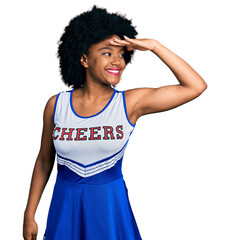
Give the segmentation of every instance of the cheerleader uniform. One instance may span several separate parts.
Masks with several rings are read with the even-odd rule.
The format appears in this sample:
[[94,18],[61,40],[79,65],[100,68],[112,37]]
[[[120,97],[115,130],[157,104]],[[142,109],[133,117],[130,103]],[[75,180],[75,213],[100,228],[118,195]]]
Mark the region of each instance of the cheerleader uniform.
[[44,240],[142,240],[131,207],[128,196],[128,191],[122,173],[122,163],[125,150],[130,137],[135,127],[129,120],[127,114],[124,91],[119,91],[113,88],[113,94],[109,101],[103,109],[95,115],[84,117],[77,114],[73,108],[72,99],[73,90],[60,92],[56,99],[54,114],[54,121],[55,127],[53,133],[53,140],[56,151],[58,172],[48,215],[46,229],[44,236]]

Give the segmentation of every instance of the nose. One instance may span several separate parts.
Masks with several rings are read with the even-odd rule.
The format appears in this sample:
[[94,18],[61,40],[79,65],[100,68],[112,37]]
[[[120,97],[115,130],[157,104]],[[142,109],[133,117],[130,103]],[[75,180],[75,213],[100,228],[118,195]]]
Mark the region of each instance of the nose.
[[117,66],[121,65],[121,59],[117,56],[113,56],[111,63],[113,65],[117,65]]

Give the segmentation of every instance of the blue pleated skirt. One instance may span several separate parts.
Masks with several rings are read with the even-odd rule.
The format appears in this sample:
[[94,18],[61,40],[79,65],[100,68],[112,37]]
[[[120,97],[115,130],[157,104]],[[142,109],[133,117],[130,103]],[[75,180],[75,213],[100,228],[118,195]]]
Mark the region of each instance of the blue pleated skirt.
[[67,167],[59,166],[59,168],[48,215],[46,230],[44,237],[45,240],[141,240],[141,238],[131,207],[128,196],[128,191],[125,183],[122,174],[118,174],[119,164],[117,167],[106,171],[87,181],[79,179],[79,177],[72,173]]

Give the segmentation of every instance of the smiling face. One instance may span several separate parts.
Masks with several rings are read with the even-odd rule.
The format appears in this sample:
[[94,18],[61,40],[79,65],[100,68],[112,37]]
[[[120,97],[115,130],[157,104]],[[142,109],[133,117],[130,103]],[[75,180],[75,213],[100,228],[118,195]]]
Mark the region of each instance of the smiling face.
[[102,84],[116,85],[120,82],[120,78],[122,73],[125,68],[124,51],[124,47],[118,46],[114,46],[110,44],[110,40],[113,40],[114,37],[120,39],[118,36],[114,35],[98,43],[94,44],[88,49],[88,53],[83,55],[81,59],[81,64],[85,67],[86,71],[86,82],[95,81]]

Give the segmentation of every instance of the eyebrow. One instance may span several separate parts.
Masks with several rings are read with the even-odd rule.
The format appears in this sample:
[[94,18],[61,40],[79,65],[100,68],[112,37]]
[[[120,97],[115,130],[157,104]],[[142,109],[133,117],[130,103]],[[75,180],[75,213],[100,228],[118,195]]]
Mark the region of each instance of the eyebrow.
[[[101,48],[97,51],[101,51],[102,50],[107,49],[112,51],[113,49],[109,47],[103,47]],[[123,49],[122,47],[120,51],[123,51],[124,50],[124,46]]]

